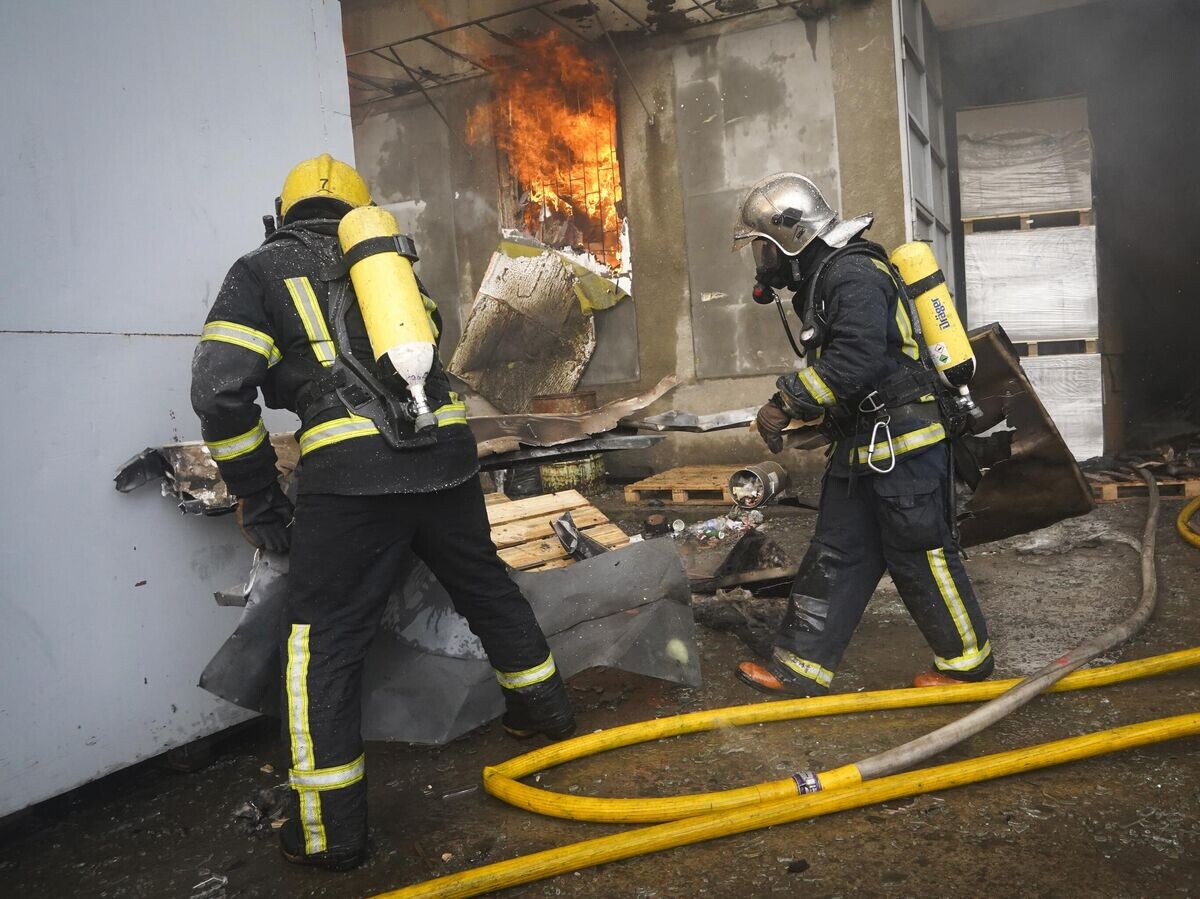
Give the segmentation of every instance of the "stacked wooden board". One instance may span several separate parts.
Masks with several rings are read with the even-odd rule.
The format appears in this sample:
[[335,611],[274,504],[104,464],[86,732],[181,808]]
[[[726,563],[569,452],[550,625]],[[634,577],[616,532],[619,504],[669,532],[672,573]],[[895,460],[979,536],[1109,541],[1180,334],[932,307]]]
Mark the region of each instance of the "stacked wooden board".
[[580,531],[610,549],[626,545],[629,537],[578,491],[569,490],[517,500],[509,500],[501,494],[490,494],[487,498],[487,509],[492,539],[502,560],[512,568],[524,571],[536,571],[564,567],[572,562],[553,531],[552,522],[568,511]]
[[629,485],[625,489],[625,500],[631,504],[657,499],[670,504],[701,505],[732,505],[734,500],[728,486],[729,479],[741,467],[726,465],[693,465],[670,469]]
[[[1126,499],[1143,498],[1148,495],[1148,488],[1144,482],[1102,482],[1089,476],[1089,482],[1094,498],[1100,502],[1113,502]],[[1200,497],[1200,478],[1180,479],[1157,479],[1159,493],[1163,498],[1186,499]]]

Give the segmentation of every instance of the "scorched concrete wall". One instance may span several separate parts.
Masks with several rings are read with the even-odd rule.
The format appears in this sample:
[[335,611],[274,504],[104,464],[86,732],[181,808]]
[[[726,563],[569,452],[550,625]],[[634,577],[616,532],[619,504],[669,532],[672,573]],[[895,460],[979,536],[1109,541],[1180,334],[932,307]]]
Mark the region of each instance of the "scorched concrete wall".
[[[702,413],[762,403],[771,394],[777,375],[796,366],[773,310],[748,303],[754,268],[749,256],[730,253],[730,236],[738,195],[758,177],[784,168],[809,173],[852,215],[874,210],[878,222],[871,236],[888,246],[904,241],[903,192],[891,0],[842,0],[827,15],[803,20],[789,9],[766,12],[676,34],[616,36],[630,76],[615,63],[624,187],[630,225],[634,300],[612,310],[630,318],[598,322],[600,337],[585,383],[597,383],[602,401],[633,393],[673,373],[682,384],[651,411],[674,407]],[[489,94],[488,78],[433,89],[430,95],[451,122],[448,130],[420,96],[383,101],[356,112],[355,137],[359,166],[384,203],[399,203],[429,253],[421,262],[422,277],[465,317],[498,236],[496,154],[490,146],[463,145],[465,113]],[[687,462],[751,461],[767,455],[757,439],[738,431],[707,435],[674,435],[652,450],[609,455],[609,469],[660,468]],[[358,3],[348,9],[346,31],[350,50],[396,40],[416,28],[379,3]],[[794,455],[786,461],[799,466],[820,464],[820,454]],[[457,319],[442,349],[446,359],[460,323]],[[651,124],[634,90],[635,84],[655,117]]]

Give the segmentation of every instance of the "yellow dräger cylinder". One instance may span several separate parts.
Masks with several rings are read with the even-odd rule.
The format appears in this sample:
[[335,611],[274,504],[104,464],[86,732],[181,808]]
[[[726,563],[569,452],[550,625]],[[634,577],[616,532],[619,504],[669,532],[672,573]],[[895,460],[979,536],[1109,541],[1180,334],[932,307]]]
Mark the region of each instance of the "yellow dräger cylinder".
[[967,335],[961,323],[941,270],[930,246],[926,242],[916,241],[898,246],[889,257],[905,282],[907,292],[916,308],[924,341],[931,360],[943,383],[949,388],[958,392],[958,408],[977,417],[982,414],[971,397],[968,385],[976,370],[975,357]]
[[394,217],[383,208],[363,205],[344,215],[338,229],[338,235],[376,361],[387,355],[397,372],[407,383],[415,409],[415,426],[418,431],[436,426],[436,419],[430,408],[425,392],[425,381],[434,361],[436,344],[412,267],[417,258],[415,246],[407,235],[402,235]]

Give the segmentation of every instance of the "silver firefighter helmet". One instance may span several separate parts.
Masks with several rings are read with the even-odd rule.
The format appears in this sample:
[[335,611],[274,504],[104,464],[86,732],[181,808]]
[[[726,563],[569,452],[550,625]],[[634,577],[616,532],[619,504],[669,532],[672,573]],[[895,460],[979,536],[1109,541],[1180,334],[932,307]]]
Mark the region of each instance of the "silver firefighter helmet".
[[795,257],[814,239],[819,237],[831,247],[840,247],[870,226],[874,216],[868,214],[845,221],[840,220],[815,184],[805,176],[790,172],[782,172],[765,177],[753,185],[738,211],[734,225],[733,250],[737,251],[756,239],[768,240],[787,256]]

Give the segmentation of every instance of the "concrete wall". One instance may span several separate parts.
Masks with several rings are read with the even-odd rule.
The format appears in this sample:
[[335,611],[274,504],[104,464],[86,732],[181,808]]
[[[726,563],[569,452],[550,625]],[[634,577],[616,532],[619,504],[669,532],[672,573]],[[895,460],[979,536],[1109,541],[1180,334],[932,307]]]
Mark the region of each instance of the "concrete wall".
[[[636,320],[608,327],[600,320],[597,351],[584,383],[599,383],[602,400],[630,394],[674,373],[684,384],[655,407],[706,412],[759,404],[771,394],[777,374],[796,366],[773,310],[748,303],[754,268],[748,254],[730,253],[730,234],[739,193],[760,176],[785,168],[809,173],[853,214],[875,210],[879,223],[871,235],[888,245],[903,241],[903,198],[890,0],[844,0],[825,18],[804,21],[787,9],[675,34],[617,37],[630,78],[615,65],[622,161],[632,244],[634,302],[613,309]],[[437,261],[438,279],[464,311],[473,297],[497,234],[495,152],[472,147],[473,161],[420,97],[377,102],[356,116],[355,139],[360,167],[386,203],[424,204],[425,216],[453,216],[457,273]],[[653,450],[609,456],[610,469],[755,459],[766,455],[757,438],[737,432],[703,436],[675,435]],[[346,11],[349,48],[396,39],[412,29],[389,19],[378,3],[360,3]],[[459,135],[466,110],[487,94],[486,78],[437,89],[431,93]],[[591,369],[636,349],[636,369],[624,363],[596,379]],[[419,237],[445,227],[413,220]],[[417,157],[417,172],[393,162],[399,155]],[[634,83],[655,116],[651,125],[633,89]],[[818,455],[792,462],[820,465]]]
[[[3,243],[4,301],[0,316],[0,418],[6,422],[0,453],[5,511],[0,545],[0,816],[238,721],[246,714],[195,687],[200,670],[237,623],[237,611],[215,607],[211,593],[244,578],[251,553],[230,519],[183,518],[152,486],[127,497],[115,493],[111,479],[120,463],[146,446],[201,436],[188,399],[190,358],[201,324],[230,263],[261,240],[260,220],[294,161],[322,151],[353,158],[338,4],[332,0],[216,0],[203,4],[152,4],[123,0],[85,3],[7,3],[0,37],[0,156],[9,167],[0,202],[8,229]],[[291,428],[286,417],[268,423]]]
[[945,32],[942,37],[947,109],[1085,93],[1094,146],[1094,180],[1101,349],[1105,362],[1106,438],[1109,449],[1153,443],[1181,430],[1200,427],[1200,392],[1195,363],[1195,343],[1200,331],[1200,305],[1196,300],[1197,256],[1195,235],[1200,231],[1200,178],[1196,178],[1196,160],[1200,158],[1200,126],[1192,112],[1200,107],[1200,8],[1186,0],[1144,0],[1138,3],[1102,3],[996,24]]

